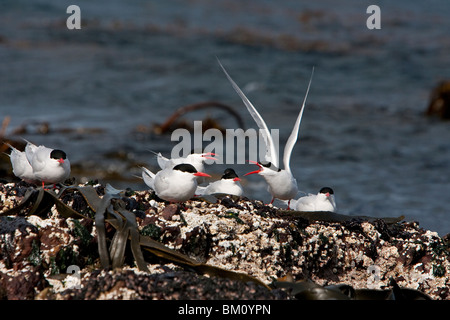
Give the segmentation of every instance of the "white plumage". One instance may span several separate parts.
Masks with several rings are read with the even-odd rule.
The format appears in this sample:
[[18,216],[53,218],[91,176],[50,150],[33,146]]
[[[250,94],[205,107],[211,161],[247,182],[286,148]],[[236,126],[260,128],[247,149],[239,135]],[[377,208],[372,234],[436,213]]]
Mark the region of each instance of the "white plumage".
[[[299,129],[305,106],[306,101],[312,80],[314,69],[313,69],[302,105],[294,126],[285,146],[283,158],[284,169],[280,169],[278,153],[269,130],[263,118],[238,86],[233,80],[219,61],[217,61],[235,90],[243,101],[249,112],[262,132],[266,146],[265,163],[255,162],[259,167],[258,170],[247,173],[246,175],[257,173],[265,179],[268,185],[268,190],[272,196],[272,204],[275,198],[289,201],[297,195],[298,191],[297,181],[292,175],[290,167],[290,159],[293,148],[297,140]],[[288,201],[288,209],[290,203]]]
[[239,181],[240,179],[232,168],[227,168],[221,178],[221,179],[210,183],[208,186],[204,187],[198,186],[197,189],[196,194],[199,195],[226,194],[240,196],[244,194],[242,186]]
[[27,144],[23,153],[11,146],[12,151],[10,156],[14,174],[21,179],[28,182],[35,182],[40,181],[43,183],[51,183],[55,184],[64,182],[70,175],[71,170],[70,166],[70,162],[65,152],[58,149],[52,149],[41,145],[37,146],[27,141]]
[[180,164],[171,168],[167,168],[159,171],[155,174],[146,168],[142,168],[142,177],[145,183],[152,189],[153,189],[158,197],[164,200],[172,202],[183,202],[188,200],[194,196],[197,188],[197,182],[196,177],[200,176],[207,177],[211,177],[207,174],[202,172],[198,172],[192,164]]
[[320,190],[318,194],[311,194],[300,198],[296,200],[291,201],[293,208],[298,211],[325,211],[336,212],[336,204],[334,195],[334,191],[329,187],[325,187]]

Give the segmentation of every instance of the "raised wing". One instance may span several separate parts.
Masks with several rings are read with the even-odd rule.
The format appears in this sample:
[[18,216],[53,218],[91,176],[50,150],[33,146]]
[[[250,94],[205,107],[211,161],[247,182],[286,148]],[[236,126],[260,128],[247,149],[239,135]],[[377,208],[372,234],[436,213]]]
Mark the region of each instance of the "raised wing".
[[266,124],[261,116],[256,109],[238,86],[229,75],[219,60],[217,59],[219,64],[222,69],[235,90],[241,98],[248,110],[250,114],[253,118],[258,126],[261,130],[266,146],[266,157],[265,161],[270,162],[278,168],[279,168],[279,163],[278,154],[273,141],[272,137],[268,128]]
[[300,112],[298,116],[292,131],[286,143],[284,151],[283,159],[284,169],[289,172],[291,172],[290,167],[290,159],[292,152],[294,146],[297,140],[300,125],[303,114],[306,101],[309,91],[313,76],[314,72],[314,67],[313,67],[311,75],[307,89]]

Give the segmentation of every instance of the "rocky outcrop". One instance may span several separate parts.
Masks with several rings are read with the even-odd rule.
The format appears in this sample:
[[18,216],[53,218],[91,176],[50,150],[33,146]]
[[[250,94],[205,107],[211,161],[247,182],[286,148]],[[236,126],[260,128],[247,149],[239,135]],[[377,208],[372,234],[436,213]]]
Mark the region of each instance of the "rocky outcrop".
[[[310,213],[283,210],[254,200],[225,196],[212,202],[207,199],[193,199],[181,205],[168,204],[160,200],[150,191],[127,191],[115,196],[113,203],[120,202],[116,212],[131,212],[139,232],[143,261],[133,251],[131,239],[124,249],[120,268],[105,268],[99,256],[99,233],[95,221],[96,212],[82,189],[56,190],[56,197],[29,194],[34,188],[23,183],[15,184],[0,184],[0,298],[5,299],[292,299],[317,296],[306,294],[312,285],[326,291],[339,285],[351,288],[351,295],[346,291],[340,298],[352,298],[356,296],[379,297],[376,293],[384,293],[383,298],[387,298],[394,288],[401,288],[409,294],[415,292],[414,298],[450,299],[450,268],[448,239],[434,232],[420,228],[417,222],[405,222],[402,217],[382,219],[362,216],[348,216],[324,212]],[[116,219],[105,217],[104,236],[111,252],[119,232]],[[62,203],[80,216],[64,216],[62,206],[51,203],[51,198]],[[99,199],[104,199],[105,187],[97,184],[91,188]],[[36,204],[39,197],[49,203]],[[30,202],[23,206],[24,199]]]

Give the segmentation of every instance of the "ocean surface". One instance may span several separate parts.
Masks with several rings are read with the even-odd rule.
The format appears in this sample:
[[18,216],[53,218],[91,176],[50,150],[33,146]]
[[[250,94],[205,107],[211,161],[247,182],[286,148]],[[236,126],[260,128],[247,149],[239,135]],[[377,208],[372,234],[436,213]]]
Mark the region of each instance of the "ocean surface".
[[[66,151],[72,163],[72,174],[79,182],[94,179],[121,188],[145,189],[145,185],[137,177],[141,165],[157,171],[157,162],[151,150],[169,156],[177,141],[172,141],[171,133],[158,133],[153,129],[167,121],[178,108],[207,101],[213,101],[228,105],[237,112],[246,129],[257,128],[242,102],[230,85],[217,63],[217,56],[266,120],[270,129],[279,129],[281,153],[297,116],[313,66],[315,71],[297,142],[291,158],[291,166],[301,191],[315,194],[323,185],[334,188],[339,213],[392,217],[404,215],[406,220],[419,222],[420,226],[436,231],[442,236],[450,232],[450,123],[425,116],[431,91],[441,80],[450,79],[450,9],[447,0],[415,1],[255,1],[209,1],[203,0],[181,1],[80,1],[43,0],[29,1],[5,0],[0,3],[0,121],[11,120],[2,126],[7,138],[18,140],[22,138]],[[179,119],[192,126],[194,120],[214,119],[221,128],[236,129],[240,127],[236,116],[223,108],[213,107],[183,114]],[[248,197],[271,201],[262,177],[253,175],[243,178],[243,184]],[[252,164],[211,164],[206,171],[218,179],[225,167],[233,167],[240,176],[255,169]],[[70,15],[66,10],[73,3],[81,8],[81,29],[68,30],[65,22]],[[374,4],[381,8],[381,29],[367,29],[367,7]]]

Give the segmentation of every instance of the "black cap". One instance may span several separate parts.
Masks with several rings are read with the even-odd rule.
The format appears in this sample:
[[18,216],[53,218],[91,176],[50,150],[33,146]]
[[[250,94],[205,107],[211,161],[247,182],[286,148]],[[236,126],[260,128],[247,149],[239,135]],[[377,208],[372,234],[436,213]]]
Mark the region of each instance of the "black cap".
[[221,179],[231,179],[238,178],[238,176],[235,171],[231,168],[227,168],[224,172],[223,177],[222,175]]
[[328,193],[330,194],[334,194],[334,192],[332,188],[328,187],[322,187],[324,188],[320,189],[319,193],[323,193],[324,194]]
[[193,165],[185,163],[181,163],[183,164],[179,164],[174,167],[173,166],[173,170],[176,170],[184,172],[193,173],[197,173],[197,171]]
[[278,168],[270,162],[264,162],[266,163],[258,162],[260,165],[270,169],[278,171],[278,172],[282,170],[279,168]]
[[66,153],[63,151],[58,149],[54,149],[50,154],[50,158],[55,159],[66,159]]

